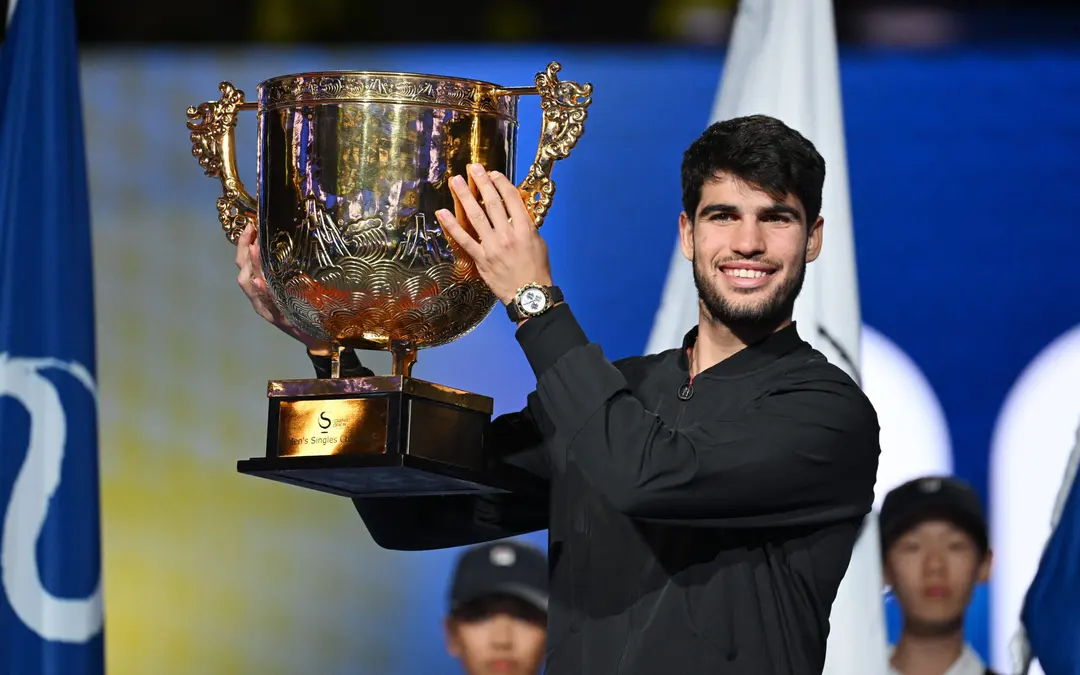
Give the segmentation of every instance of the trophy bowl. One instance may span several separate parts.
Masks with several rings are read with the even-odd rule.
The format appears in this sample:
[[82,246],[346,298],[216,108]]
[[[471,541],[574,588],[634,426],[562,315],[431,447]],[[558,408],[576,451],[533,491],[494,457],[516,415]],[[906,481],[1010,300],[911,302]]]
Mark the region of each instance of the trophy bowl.
[[[537,227],[543,224],[556,189],[550,175],[554,162],[567,156],[582,134],[593,86],[558,80],[559,64],[554,62],[535,76],[535,87],[505,87],[483,81],[430,75],[364,71],[329,71],[278,76],[258,84],[257,104],[246,103],[244,93],[228,82],[220,83],[221,99],[187,109],[192,151],[207,176],[220,179],[224,192],[216,207],[228,241],[234,244],[248,223],[257,225],[261,264],[269,290],[280,311],[298,330],[337,346],[394,353],[394,374],[409,376],[418,349],[446,344],[472,331],[498,302],[477,272],[474,261],[444,232],[433,214],[440,208],[452,209],[469,232],[476,234],[448,185],[452,175],[468,176],[466,165],[476,163],[514,179],[519,96],[538,93],[543,117],[537,155],[519,188]],[[257,194],[252,198],[238,175],[234,146],[237,113],[254,109],[258,116]]]

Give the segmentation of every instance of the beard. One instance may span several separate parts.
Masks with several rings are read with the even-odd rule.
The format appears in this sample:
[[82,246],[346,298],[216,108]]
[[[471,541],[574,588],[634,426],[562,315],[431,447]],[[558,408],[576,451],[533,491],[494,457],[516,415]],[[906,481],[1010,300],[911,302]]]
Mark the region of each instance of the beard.
[[[694,280],[700,300],[710,319],[734,330],[771,328],[792,317],[795,302],[802,288],[805,279],[806,265],[805,252],[794,274],[784,281],[767,297],[752,303],[736,303],[723,296],[715,285],[710,284],[706,276],[698,267],[698,259],[696,252],[692,263]],[[777,274],[782,270],[777,266]]]

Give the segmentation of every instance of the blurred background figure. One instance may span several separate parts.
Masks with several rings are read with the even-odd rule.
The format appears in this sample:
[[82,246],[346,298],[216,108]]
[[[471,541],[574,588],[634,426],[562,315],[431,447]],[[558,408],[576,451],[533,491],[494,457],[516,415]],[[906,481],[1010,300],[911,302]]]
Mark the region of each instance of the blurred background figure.
[[540,672],[545,653],[548,594],[548,569],[546,557],[539,549],[529,544],[511,540],[506,540],[470,548],[457,561],[450,593],[450,610],[445,622],[447,652],[459,661],[465,675],[535,675]]
[[993,675],[964,637],[964,622],[976,585],[988,581],[993,553],[989,546],[987,525],[978,496],[965,482],[949,477],[929,476],[910,481],[888,492],[881,509],[880,523],[885,582],[889,585],[902,613],[902,631],[890,659],[891,675]]

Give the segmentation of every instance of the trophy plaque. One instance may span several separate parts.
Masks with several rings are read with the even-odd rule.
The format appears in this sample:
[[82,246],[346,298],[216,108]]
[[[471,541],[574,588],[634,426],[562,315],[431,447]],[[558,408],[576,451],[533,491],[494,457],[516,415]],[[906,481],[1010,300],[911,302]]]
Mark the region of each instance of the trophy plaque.
[[[216,208],[227,239],[234,245],[248,223],[256,226],[263,273],[275,304],[294,327],[335,347],[329,379],[272,380],[267,384],[268,414],[264,456],[238,461],[239,472],[346,497],[362,497],[505,492],[535,487],[534,479],[499,462],[483,439],[494,408],[488,397],[411,377],[418,350],[450,343],[474,329],[498,302],[477,271],[473,260],[444,232],[433,214],[440,208],[452,209],[471,235],[477,236],[448,185],[473,162],[514,179],[519,96],[538,95],[543,118],[537,154],[519,188],[537,227],[543,224],[556,189],[551,174],[555,161],[567,157],[582,134],[593,86],[558,79],[560,64],[552,62],[528,87],[505,87],[483,81],[430,75],[367,71],[328,71],[279,76],[260,83],[255,104],[229,82],[220,83],[221,98],[187,109],[192,151],[208,177],[220,179],[223,191]],[[257,195],[248,194],[238,174],[233,138],[238,115],[243,109],[257,112]],[[393,365],[390,375],[341,378],[340,349],[389,350]]]

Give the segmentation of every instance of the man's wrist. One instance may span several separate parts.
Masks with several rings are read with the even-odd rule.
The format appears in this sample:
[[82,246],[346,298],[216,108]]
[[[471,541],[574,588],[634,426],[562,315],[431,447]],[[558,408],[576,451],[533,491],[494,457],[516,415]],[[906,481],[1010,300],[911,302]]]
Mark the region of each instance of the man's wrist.
[[309,355],[328,357],[334,353],[336,346],[332,343],[321,340],[305,333],[289,325],[285,332],[304,345]]
[[545,314],[564,301],[564,297],[560,288],[554,285],[549,275],[541,281],[524,283],[505,304],[508,316],[519,328],[528,320]]
[[540,315],[531,318],[516,330],[516,337],[537,378],[567,352],[575,347],[588,344],[587,338],[574,317],[566,303],[561,303]]
[[[529,321],[539,317],[528,316],[525,316],[517,321],[516,327],[520,328]],[[559,301],[552,304],[551,308],[546,311],[550,311],[556,307],[563,305],[565,301]]]
[[332,345],[323,343],[305,343],[306,348],[309,356],[318,357],[324,357],[328,358],[332,356],[336,349],[336,347]]
[[550,274],[539,274],[534,277],[519,283],[513,288],[508,290],[507,297],[499,297],[500,301],[502,301],[504,305],[508,305],[512,303],[516,300],[521,289],[527,286],[533,285],[537,285],[545,287],[550,287],[555,285]]

